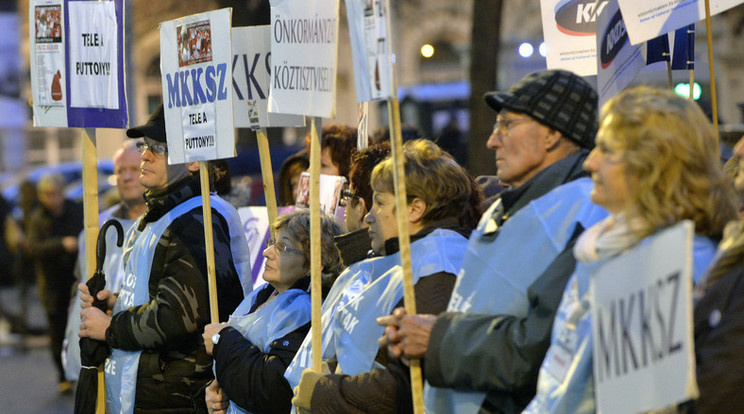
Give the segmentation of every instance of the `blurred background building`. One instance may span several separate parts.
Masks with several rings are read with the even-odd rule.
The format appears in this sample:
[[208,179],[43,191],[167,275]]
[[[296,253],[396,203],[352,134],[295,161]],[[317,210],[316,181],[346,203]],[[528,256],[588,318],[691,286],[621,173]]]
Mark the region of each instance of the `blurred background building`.
[[[507,87],[531,72],[545,68],[540,2],[536,0],[391,0],[395,59],[403,122],[419,127],[427,137],[443,139],[474,174],[494,173],[492,153],[483,150],[485,140],[493,125],[494,115],[483,105],[482,96],[488,90]],[[54,164],[81,159],[80,131],[75,129],[34,128],[31,123],[30,108],[26,103],[30,96],[28,37],[28,1],[4,0],[0,7],[0,22],[6,30],[0,44],[0,178],[43,164]],[[159,59],[159,22],[223,7],[233,7],[233,26],[269,24],[269,0],[126,0],[126,55],[130,124],[142,123],[161,98]],[[739,6],[713,18],[713,35],[720,122],[727,124],[741,124],[744,90],[744,51],[741,47],[744,25],[744,6]],[[343,1],[340,13],[340,36],[337,93],[337,123],[357,124],[357,110],[348,31]],[[695,80],[701,87],[699,102],[709,111],[710,97],[705,24],[697,24]],[[299,147],[306,131],[301,128],[269,131],[275,170],[279,168],[283,157]],[[109,158],[123,138],[123,131],[100,129],[98,133],[99,158]],[[250,130],[237,130],[239,156],[255,153],[255,138]],[[370,104],[370,131],[388,122],[385,104]],[[668,84],[665,71],[638,74],[637,83]],[[686,71],[674,72],[674,83],[688,82],[689,76]],[[247,171],[258,168],[256,156],[244,162]]]

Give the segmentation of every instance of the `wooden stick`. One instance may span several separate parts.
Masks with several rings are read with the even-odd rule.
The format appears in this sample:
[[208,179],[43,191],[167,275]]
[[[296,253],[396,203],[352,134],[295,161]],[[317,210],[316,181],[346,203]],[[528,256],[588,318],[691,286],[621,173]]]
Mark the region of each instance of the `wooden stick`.
[[[85,252],[84,257],[85,281],[93,276],[96,266],[96,247],[99,228],[97,164],[96,130],[92,128],[83,128],[82,133],[82,150],[83,154],[82,173],[84,192],[83,196],[84,216],[84,242]],[[105,389],[103,363],[98,368],[98,384],[95,414],[105,414]]]
[[[719,135],[718,126],[718,120],[717,97],[715,77],[713,49],[711,27],[710,2],[709,0],[705,0],[705,17],[707,37],[708,57],[709,61],[710,83],[711,96],[712,116],[713,124],[717,140]],[[692,90],[692,84],[690,86]]]
[[671,63],[670,60],[666,60],[666,64],[667,72],[668,82],[670,89],[674,90],[673,80],[672,75]]
[[200,184],[202,196],[202,206],[204,221],[205,246],[207,265],[208,287],[210,306],[210,311],[211,323],[219,323],[219,315],[214,254],[212,219],[208,165],[208,161],[199,161],[200,173]]
[[689,100],[694,100],[694,69],[690,69],[689,72]]
[[264,193],[265,197],[269,223],[272,224],[275,220],[278,214],[277,211],[277,204],[274,186],[274,181],[269,148],[268,140],[263,129],[256,130],[263,183]]
[[[404,291],[404,303],[407,314],[412,315],[416,313],[415,295],[412,272],[410,249],[410,237],[407,217],[407,197],[405,181],[405,173],[400,116],[399,100],[395,97],[388,102],[388,111],[390,123],[392,157],[395,165],[394,174],[399,247],[403,273]],[[411,388],[412,393],[414,414],[424,414],[423,393],[423,381],[420,363],[420,359],[411,359],[410,364]]]
[[321,270],[320,209],[319,193],[321,146],[321,118],[312,116],[311,127],[310,166],[310,198],[309,202],[310,214],[311,256],[311,313],[312,369],[317,372],[322,372],[322,343],[321,320],[321,291],[322,287]]

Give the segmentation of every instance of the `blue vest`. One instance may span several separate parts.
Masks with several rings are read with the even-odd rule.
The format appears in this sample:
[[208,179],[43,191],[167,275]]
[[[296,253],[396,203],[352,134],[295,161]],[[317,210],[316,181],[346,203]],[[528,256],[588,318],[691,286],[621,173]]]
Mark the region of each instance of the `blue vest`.
[[[78,379],[81,367],[81,362],[79,342],[80,310],[81,301],[76,289],[68,310],[68,316],[63,345],[62,357],[66,380],[74,381]],[[123,248],[116,247],[116,232],[112,230],[106,233],[106,257],[102,268],[106,281],[106,288],[112,292],[118,292],[123,282],[124,270],[122,260]],[[78,263],[82,280],[88,277],[88,272],[85,268],[85,250],[84,235],[82,231],[79,237]],[[102,212],[99,216],[99,224],[103,225],[107,220],[111,219],[113,211],[121,207],[117,205]],[[135,220],[114,218],[121,223],[126,234],[129,227],[133,224]]]
[[[379,348],[377,341],[385,329],[376,323],[376,319],[381,316],[389,315],[403,296],[403,287],[402,268],[400,264],[400,252],[394,255],[397,264],[367,286],[360,295],[338,310],[333,324],[336,353],[338,364],[337,371],[352,376],[371,371],[375,366],[374,360]],[[451,230],[438,229],[411,244],[411,260],[413,281],[415,285],[420,278],[441,272],[456,274],[461,265],[467,239],[461,235]]]
[[[511,315],[526,318],[529,308],[527,289],[565,247],[578,221],[585,229],[605,218],[607,214],[605,210],[590,202],[590,194],[593,184],[590,178],[581,178],[560,186],[525,206],[504,223],[495,239],[482,236],[487,225],[496,207],[496,203],[485,213],[477,228],[470,237],[462,267],[448,306],[448,311]],[[432,413],[477,413],[485,397],[486,393],[461,391],[445,388],[433,387],[426,383],[424,389],[425,411]]]
[[[551,344],[542,363],[538,379],[537,394],[525,410],[526,413],[594,413],[596,409],[593,374],[593,343],[591,313],[591,308],[588,295],[591,278],[601,272],[604,265],[613,257],[589,263],[579,262],[566,287],[554,320],[551,335]],[[693,281],[698,281],[712,261],[716,251],[716,243],[706,237],[696,235],[693,240],[693,260],[692,273]],[[657,232],[641,241],[632,249],[636,249],[648,244],[662,233]],[[565,361],[565,368],[552,363],[557,357]]]
[[[367,259],[353,264],[343,272],[335,281],[321,308],[322,360],[328,360],[336,355],[334,331],[334,321],[339,309],[347,304],[361,293],[369,282],[375,280],[392,267],[401,262],[397,255],[390,255]],[[303,370],[312,366],[312,334],[307,334],[299,350],[285,372],[285,377],[293,388],[299,384]]]
[[[118,298],[113,309],[114,314],[130,308],[148,303],[150,299],[149,292],[149,280],[155,248],[164,232],[176,218],[185,214],[193,209],[201,206],[201,196],[197,196],[179,204],[155,222],[147,223],[141,233],[138,229],[141,218],[129,229],[123,257],[125,265],[125,278]],[[137,372],[141,351],[126,351],[114,348],[104,365],[105,377],[107,414],[133,414],[136,390]],[[242,226],[234,208],[222,199],[211,196],[211,207],[226,219],[229,229],[231,241],[231,251],[244,292],[251,290],[250,256],[244,237],[240,239],[236,235],[242,235]]]
[[[270,285],[265,284],[243,300],[236,310],[230,317],[228,323],[237,330],[254,345],[261,349],[264,353],[268,352],[273,341],[286,335],[311,321],[311,302],[309,293],[300,289],[289,289],[279,294],[252,313],[248,313],[255,303],[257,294],[264,289],[272,289]],[[231,414],[238,413],[249,413],[231,401],[227,412]]]

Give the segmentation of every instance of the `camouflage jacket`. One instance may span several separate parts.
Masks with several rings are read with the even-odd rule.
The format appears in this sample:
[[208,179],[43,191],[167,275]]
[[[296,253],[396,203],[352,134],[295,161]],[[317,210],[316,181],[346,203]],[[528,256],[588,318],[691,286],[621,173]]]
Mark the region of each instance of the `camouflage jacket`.
[[[161,412],[166,413],[193,412],[194,404],[203,405],[204,401],[195,401],[191,398],[212,376],[212,358],[206,353],[201,335],[204,327],[210,320],[202,207],[198,207],[173,220],[162,236],[155,250],[148,284],[150,300],[147,304],[130,308],[113,316],[105,338],[111,347],[126,350],[143,350],[138,367],[135,413]],[[220,319],[225,321],[243,298],[243,292],[231,253],[229,231],[226,221],[220,214],[213,214],[213,233]],[[198,180],[187,178],[161,193],[147,192],[145,196],[148,207],[140,222],[140,227],[157,220],[180,203],[200,194]]]

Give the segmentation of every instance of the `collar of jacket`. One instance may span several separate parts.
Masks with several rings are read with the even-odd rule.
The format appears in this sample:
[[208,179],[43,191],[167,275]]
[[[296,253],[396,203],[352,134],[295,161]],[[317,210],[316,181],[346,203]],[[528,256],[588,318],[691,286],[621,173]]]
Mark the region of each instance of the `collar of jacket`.
[[[468,238],[472,230],[463,227],[459,224],[459,220],[456,218],[450,217],[432,223],[415,234],[410,235],[410,242],[412,243],[426,236],[437,229],[445,229],[454,231]],[[397,253],[400,249],[398,237],[387,239],[384,245],[385,255],[389,255]]]
[[556,187],[579,178],[589,176],[587,172],[583,170],[583,163],[590,152],[584,148],[579,151],[567,156],[545,168],[522,185],[516,188],[506,190],[501,193],[501,198],[504,209],[506,215],[505,219],[514,214],[520,209],[532,201],[546,194]]
[[368,257],[371,246],[371,240],[369,236],[367,228],[362,228],[356,231],[347,233],[334,237],[334,242],[340,254],[343,263],[345,267],[364,259]]
[[201,194],[200,185],[198,179],[191,177],[186,177],[163,190],[157,191],[148,191],[144,194],[147,210],[143,216],[139,230],[143,228],[146,223],[157,221],[165,214],[179,204],[189,199]]
[[[257,293],[256,300],[249,312],[250,313],[254,312],[257,308],[267,301],[273,295],[276,290],[274,287],[269,284],[267,284],[266,288]],[[299,289],[307,292],[310,290],[311,278],[309,275],[302,277],[293,284],[289,289]]]

